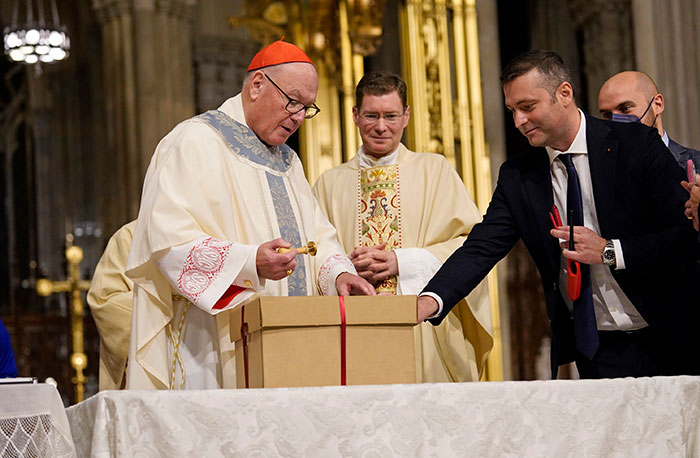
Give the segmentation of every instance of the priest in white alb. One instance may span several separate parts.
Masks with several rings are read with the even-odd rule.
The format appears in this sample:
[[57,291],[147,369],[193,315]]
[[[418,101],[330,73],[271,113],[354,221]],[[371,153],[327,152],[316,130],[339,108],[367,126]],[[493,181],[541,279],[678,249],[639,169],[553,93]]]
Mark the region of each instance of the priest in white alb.
[[[353,159],[322,174],[314,186],[314,192],[332,224],[336,227],[342,244],[360,275],[372,283],[380,294],[418,294],[441,265],[464,241],[472,227],[481,220],[481,215],[456,172],[442,155],[411,152],[401,142],[402,134],[409,121],[411,111],[406,102],[406,85],[398,75],[386,72],[373,72],[363,76],[356,89],[356,105],[353,109],[353,118],[362,139],[362,145]],[[479,285],[438,327],[423,323],[415,328],[418,379],[427,382],[471,381],[479,380],[487,357],[493,345],[490,305],[486,282]]]
[[127,258],[130,248],[136,221],[130,221],[112,235],[96,267],[87,297],[91,313],[97,327],[100,340],[99,391],[124,389],[132,317],[133,283],[125,274]]
[[[372,286],[358,275],[336,239],[336,233],[314,199],[296,153],[284,143],[303,121],[320,111],[314,103],[319,79],[313,63],[300,48],[280,40],[262,49],[250,62],[241,93],[225,101],[219,108],[179,123],[157,146],[146,175],[139,214],[127,263],[127,274],[134,282],[133,315],[126,388],[131,389],[200,389],[235,387],[234,349],[228,330],[228,311],[255,294],[279,296],[325,294],[375,294]],[[279,248],[299,248],[314,240],[318,250],[316,257],[299,254],[296,249],[280,253]]]

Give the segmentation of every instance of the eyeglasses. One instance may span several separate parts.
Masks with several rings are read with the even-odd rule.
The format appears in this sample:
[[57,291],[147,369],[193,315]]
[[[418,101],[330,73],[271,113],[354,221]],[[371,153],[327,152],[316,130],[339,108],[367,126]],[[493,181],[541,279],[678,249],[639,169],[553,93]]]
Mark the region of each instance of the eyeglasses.
[[378,123],[380,119],[384,119],[385,123],[390,124],[394,124],[398,123],[404,118],[405,111],[402,113],[389,113],[385,114],[373,113],[369,113],[361,114],[360,117],[366,124],[373,124]]
[[311,119],[320,112],[320,108],[313,103],[307,106],[301,102],[288,96],[267,74],[263,73],[266,77],[288,100],[285,108],[289,113],[294,114],[298,113],[303,110],[305,111],[305,119]]

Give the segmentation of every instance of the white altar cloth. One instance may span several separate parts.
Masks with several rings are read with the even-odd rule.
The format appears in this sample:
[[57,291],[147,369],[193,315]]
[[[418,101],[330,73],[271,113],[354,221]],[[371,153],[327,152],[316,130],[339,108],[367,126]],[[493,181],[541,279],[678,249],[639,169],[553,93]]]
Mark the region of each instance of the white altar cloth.
[[65,409],[58,392],[54,385],[42,384],[34,384],[0,385],[0,457],[54,457],[67,458],[76,456],[70,429]]
[[195,391],[186,392],[122,391],[103,392],[66,410],[79,456],[250,457],[512,457],[700,457],[700,376],[603,380],[470,383]]

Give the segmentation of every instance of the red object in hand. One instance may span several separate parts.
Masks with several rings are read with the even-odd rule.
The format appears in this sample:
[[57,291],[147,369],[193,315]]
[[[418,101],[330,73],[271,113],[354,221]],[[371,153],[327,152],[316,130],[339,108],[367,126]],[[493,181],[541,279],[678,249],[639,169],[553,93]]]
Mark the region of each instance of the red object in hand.
[[577,300],[579,298],[581,290],[581,277],[580,266],[579,262],[568,259],[567,262],[567,290],[569,298],[573,301]]
[[[573,301],[577,300],[580,296],[581,288],[581,277],[580,262],[568,259],[567,260],[567,291],[569,298]],[[556,205],[553,205],[552,212],[550,212],[550,218],[555,228],[563,226],[560,214]],[[570,229],[569,250],[575,251],[573,235],[574,237],[574,225],[569,225]]]

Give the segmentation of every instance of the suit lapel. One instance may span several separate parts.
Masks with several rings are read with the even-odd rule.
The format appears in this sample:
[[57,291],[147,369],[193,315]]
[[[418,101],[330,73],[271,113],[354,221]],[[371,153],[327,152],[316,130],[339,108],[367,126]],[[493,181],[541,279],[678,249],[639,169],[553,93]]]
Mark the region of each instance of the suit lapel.
[[683,146],[669,139],[669,143],[668,147],[671,152],[678,163],[681,164],[685,163],[690,157],[689,151]]
[[560,252],[556,239],[549,234],[552,225],[549,215],[553,205],[553,194],[551,182],[550,167],[548,156],[544,148],[531,149],[527,154],[531,157],[524,158],[523,180],[529,205],[532,210],[533,223],[545,249],[547,257],[554,272],[559,272]]
[[596,211],[601,233],[604,238],[613,229],[611,225],[614,220],[614,200],[616,181],[616,169],[618,149],[618,141],[609,137],[610,129],[600,121],[587,117],[586,135],[588,154]]

